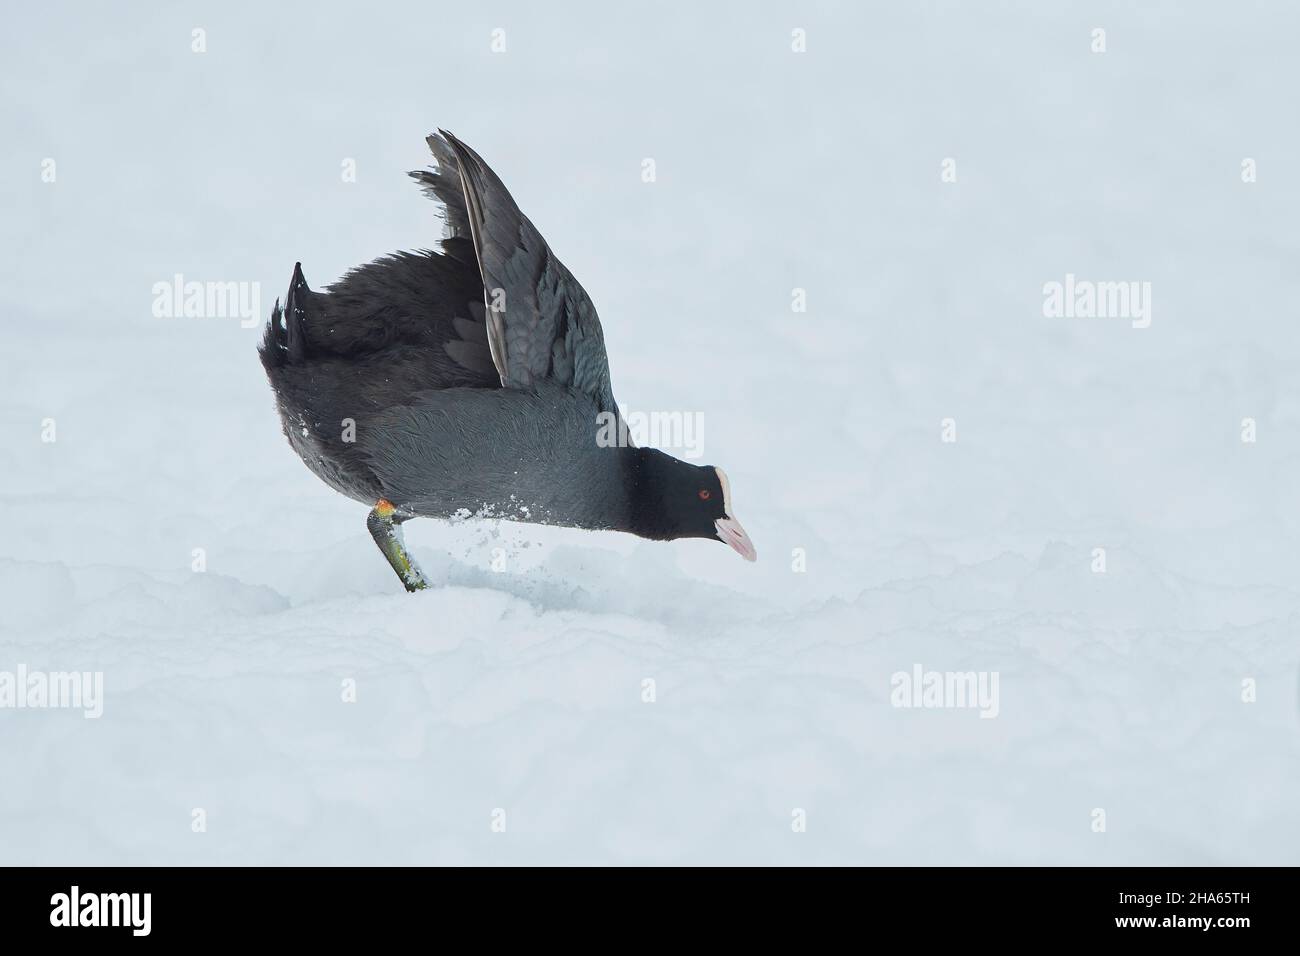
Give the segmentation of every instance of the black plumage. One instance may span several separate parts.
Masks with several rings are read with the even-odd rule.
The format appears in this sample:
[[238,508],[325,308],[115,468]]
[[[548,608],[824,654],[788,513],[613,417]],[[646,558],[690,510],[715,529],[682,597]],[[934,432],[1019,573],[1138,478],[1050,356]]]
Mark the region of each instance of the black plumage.
[[439,251],[400,252],[353,270],[325,291],[313,292],[297,264],[282,308],[278,300],[259,351],[290,443],[311,470],[337,491],[373,507],[369,528],[408,590],[428,584],[401,545],[400,522],[418,516],[445,518],[467,514],[599,530],[626,531],[657,540],[699,536],[724,541],[752,561],[754,549],[730,510],[730,488],[721,469],[689,464],[655,450],[606,441],[617,416],[599,318],[587,295],[480,156],[448,133],[427,138],[437,166],[409,174],[445,209],[445,235]]

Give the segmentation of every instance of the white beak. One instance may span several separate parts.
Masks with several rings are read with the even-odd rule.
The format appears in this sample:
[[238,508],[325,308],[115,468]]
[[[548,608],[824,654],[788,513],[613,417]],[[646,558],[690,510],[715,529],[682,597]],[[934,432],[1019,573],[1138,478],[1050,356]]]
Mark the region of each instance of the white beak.
[[721,468],[715,468],[723,492],[724,517],[715,521],[715,528],[720,539],[729,545],[749,562],[756,561],[757,553],[752,541],[738,521],[733,517],[730,484],[727,476]]
[[719,538],[730,546],[745,559],[751,562],[756,561],[757,555],[756,549],[744,529],[736,519],[729,515],[714,522]]

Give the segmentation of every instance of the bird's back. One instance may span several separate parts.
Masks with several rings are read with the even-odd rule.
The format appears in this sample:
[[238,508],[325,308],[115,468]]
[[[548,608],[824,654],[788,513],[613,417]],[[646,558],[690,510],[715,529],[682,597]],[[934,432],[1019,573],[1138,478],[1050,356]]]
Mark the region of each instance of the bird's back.
[[353,270],[324,291],[311,291],[297,267],[282,309],[278,301],[260,349],[261,359],[275,392],[286,437],[311,470],[337,490],[360,501],[375,501],[381,486],[357,444],[355,431],[381,411],[410,403],[417,393],[450,388],[500,389],[501,383],[491,358],[483,316],[483,294],[472,247],[464,240],[450,239],[444,242],[445,253],[398,253]]

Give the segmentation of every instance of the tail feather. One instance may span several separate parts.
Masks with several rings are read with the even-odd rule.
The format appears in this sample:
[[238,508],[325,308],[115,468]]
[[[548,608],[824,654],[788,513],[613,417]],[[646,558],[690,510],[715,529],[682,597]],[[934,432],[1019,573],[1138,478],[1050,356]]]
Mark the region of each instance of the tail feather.
[[305,356],[306,348],[306,335],[303,323],[308,319],[309,303],[312,294],[303,276],[300,263],[296,263],[285,305],[286,344],[288,361],[295,364],[301,362]]
[[304,323],[308,318],[312,294],[303,276],[300,263],[296,263],[283,310],[277,298],[259,350],[263,365],[268,369],[302,362],[306,353],[306,334]]
[[264,367],[269,371],[282,365],[284,348],[283,333],[283,312],[278,298],[277,298],[258,350],[259,356]]

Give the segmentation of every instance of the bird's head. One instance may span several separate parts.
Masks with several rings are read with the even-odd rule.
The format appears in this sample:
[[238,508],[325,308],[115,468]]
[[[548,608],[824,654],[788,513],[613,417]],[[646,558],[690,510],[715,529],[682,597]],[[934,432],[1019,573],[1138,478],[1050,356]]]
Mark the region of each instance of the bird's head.
[[725,472],[719,467],[693,465],[653,449],[638,449],[641,454],[641,463],[634,493],[635,532],[644,537],[665,540],[684,538],[708,538],[727,544],[748,561],[756,561],[756,549],[735,515],[730,485]]

